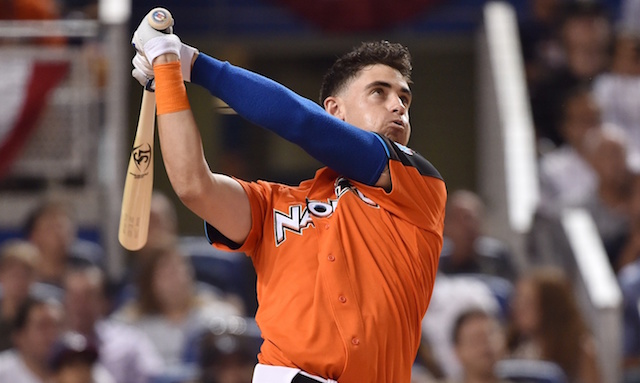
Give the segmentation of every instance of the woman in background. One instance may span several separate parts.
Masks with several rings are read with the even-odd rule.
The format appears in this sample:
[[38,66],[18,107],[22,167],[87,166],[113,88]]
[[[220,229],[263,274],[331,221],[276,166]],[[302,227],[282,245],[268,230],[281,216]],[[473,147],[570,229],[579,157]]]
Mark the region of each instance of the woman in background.
[[554,362],[564,370],[570,382],[591,383],[602,382],[594,339],[581,314],[570,282],[560,269],[547,267],[534,270],[517,281],[512,308],[512,314],[508,342],[508,348],[512,358],[536,359]]

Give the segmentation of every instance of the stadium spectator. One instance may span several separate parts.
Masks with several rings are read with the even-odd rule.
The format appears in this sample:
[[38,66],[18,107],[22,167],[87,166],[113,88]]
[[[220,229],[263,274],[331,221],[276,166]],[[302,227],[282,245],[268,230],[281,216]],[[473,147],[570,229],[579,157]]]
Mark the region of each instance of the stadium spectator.
[[94,266],[79,268],[74,268],[66,272],[63,285],[65,290],[64,305],[67,313],[66,320],[67,330],[76,332],[86,337],[88,341],[97,345],[99,354],[99,362],[118,383],[147,383],[149,379],[159,373],[162,369],[162,364],[160,356],[152,343],[143,333],[127,325],[109,319],[105,316],[109,310],[109,304],[107,294],[107,281],[102,271]]
[[602,110],[603,121],[617,126],[624,130],[628,138],[629,148],[634,164],[638,164],[640,160],[640,31],[624,29],[617,32],[612,62],[609,70],[596,78],[593,85],[595,97]]
[[120,307],[135,295],[135,283],[139,276],[141,266],[149,255],[157,251],[157,249],[175,245],[179,241],[177,212],[173,203],[165,193],[155,190],[152,194],[152,198],[150,204],[150,214],[147,241],[143,247],[139,250],[129,253],[127,273],[120,279],[114,303],[116,309]]
[[497,319],[485,311],[477,309],[473,309],[464,312],[458,316],[453,327],[452,337],[455,348],[456,355],[462,366],[462,378],[457,382],[464,383],[507,383],[500,379],[496,376],[496,363],[504,357],[506,350],[506,339],[504,331]]
[[55,287],[61,287],[65,271],[70,266],[101,265],[104,257],[104,250],[96,243],[78,238],[76,220],[71,206],[63,200],[53,198],[44,200],[30,213],[25,226],[25,235],[28,240],[38,247],[41,253],[41,260],[38,270],[38,281]]
[[560,37],[565,57],[565,65],[556,71],[546,80],[532,86],[530,90],[532,110],[536,132],[539,140],[539,151],[543,153],[550,148],[561,145],[565,142],[565,138],[560,131],[560,119],[562,102],[567,93],[579,85],[589,85],[595,77],[607,69],[610,55],[611,33],[611,24],[601,4],[594,2],[573,1],[566,2],[563,20],[560,29]]
[[553,71],[557,70],[565,63],[565,59],[559,36],[559,30],[563,3],[562,0],[528,0],[529,18],[520,23],[519,30],[527,83],[531,86],[548,79]]
[[166,194],[155,190],[152,195],[150,214],[150,220],[148,238],[146,247],[164,247],[176,244],[178,240],[178,221],[176,209],[174,204]]
[[553,362],[562,368],[571,382],[594,383],[602,383],[602,376],[599,368],[597,352],[593,337],[582,316],[569,280],[559,268],[544,267],[535,269],[518,280],[512,308],[512,315],[508,337],[509,356],[513,358],[541,360]]
[[27,298],[20,307],[14,320],[13,333],[15,348],[0,353],[0,382],[41,383],[48,383],[52,377],[52,373],[49,367],[49,355],[56,340],[61,332],[63,317],[62,307],[56,302],[52,300],[43,300],[32,298]]
[[629,234],[630,222],[630,208],[633,186],[634,174],[628,163],[626,134],[621,130],[608,128],[590,132],[587,137],[587,148],[590,164],[595,171],[598,179],[597,189],[585,206],[593,218],[608,255],[611,264],[615,271],[620,270],[619,260],[622,249]]
[[224,321],[213,321],[199,338],[199,358],[198,362],[201,372],[199,383],[243,383],[251,381],[253,370],[257,361],[256,355],[258,354],[261,341],[258,328],[254,320],[237,317],[231,317]]
[[185,255],[175,246],[156,249],[145,257],[137,281],[137,296],[118,310],[113,316],[135,326],[150,338],[160,353],[166,367],[170,369],[180,365],[188,339],[202,329],[211,318],[232,315],[242,315],[242,309],[224,299],[212,289],[198,289],[190,263]]
[[508,280],[514,280],[516,276],[516,270],[512,260],[512,255],[505,244],[498,240],[482,234],[482,226],[484,210],[484,206],[479,196],[469,190],[458,190],[450,195],[447,206],[444,230],[444,243],[440,258],[439,270],[446,274],[482,274],[504,278]]
[[629,233],[621,250],[616,264],[615,270],[622,270],[624,267],[640,260],[640,175],[635,175],[631,186],[630,195],[630,199],[628,208],[629,218]]
[[86,338],[78,333],[69,332],[61,335],[54,344],[51,353],[49,361],[49,366],[53,374],[52,383],[117,383],[114,379],[98,362],[98,351],[96,346]]
[[[443,374],[446,379],[461,379],[462,368],[455,354],[455,350],[451,336],[456,318],[462,313],[471,309],[480,309],[498,316],[500,309],[500,305],[493,293],[485,283],[476,278],[465,276],[449,276],[439,271],[435,282],[434,291],[427,312],[423,320],[422,326],[424,341],[422,347],[428,346],[433,354],[433,364],[442,371],[429,370],[436,378]],[[431,365],[424,365],[428,370]]]
[[12,331],[12,326],[20,306],[28,297],[31,288],[35,280],[36,272],[40,258],[39,250],[33,245],[28,242],[21,240],[12,240],[5,242],[0,250],[0,286],[2,290],[0,305],[0,352],[13,347],[13,343],[11,335]]
[[557,215],[563,208],[584,206],[596,191],[597,175],[588,161],[589,157],[586,145],[586,138],[588,131],[602,128],[601,112],[588,86],[578,86],[566,95],[562,103],[562,114],[560,120],[560,129],[564,144],[541,156],[539,166],[540,190],[541,195],[539,209],[542,214],[553,217]]
[[623,340],[623,382],[628,383],[636,382],[640,381],[640,308],[638,304],[640,301],[640,258],[625,265],[618,273],[618,280],[623,296],[623,321],[624,325]]

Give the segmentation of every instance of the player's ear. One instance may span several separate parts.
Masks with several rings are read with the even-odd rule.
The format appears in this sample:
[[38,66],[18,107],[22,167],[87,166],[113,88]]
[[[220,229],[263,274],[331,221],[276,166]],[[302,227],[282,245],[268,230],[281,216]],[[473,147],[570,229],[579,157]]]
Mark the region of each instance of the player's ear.
[[344,121],[344,110],[342,102],[340,98],[333,96],[329,96],[324,100],[323,105],[325,110],[330,114]]

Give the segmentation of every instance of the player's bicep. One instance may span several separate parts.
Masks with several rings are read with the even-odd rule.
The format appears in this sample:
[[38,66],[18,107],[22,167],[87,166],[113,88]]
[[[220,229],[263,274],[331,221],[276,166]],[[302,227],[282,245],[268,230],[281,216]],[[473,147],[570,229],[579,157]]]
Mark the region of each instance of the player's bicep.
[[203,197],[200,201],[194,203],[194,206],[188,206],[209,224],[214,227],[225,237],[237,244],[243,244],[251,229],[252,220],[251,215],[251,206],[247,195],[244,189],[238,181],[226,175],[211,173],[210,177],[211,181],[208,190],[204,190]]

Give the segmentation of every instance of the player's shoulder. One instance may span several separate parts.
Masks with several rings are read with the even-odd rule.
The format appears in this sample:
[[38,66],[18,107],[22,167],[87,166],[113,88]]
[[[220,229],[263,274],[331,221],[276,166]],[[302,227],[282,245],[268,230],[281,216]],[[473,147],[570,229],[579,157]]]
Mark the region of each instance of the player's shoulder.
[[393,141],[385,137],[383,137],[388,150],[389,159],[401,162],[403,166],[415,168],[420,174],[424,176],[437,178],[442,180],[443,178],[433,164],[426,159],[419,153],[408,147]]

